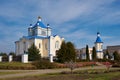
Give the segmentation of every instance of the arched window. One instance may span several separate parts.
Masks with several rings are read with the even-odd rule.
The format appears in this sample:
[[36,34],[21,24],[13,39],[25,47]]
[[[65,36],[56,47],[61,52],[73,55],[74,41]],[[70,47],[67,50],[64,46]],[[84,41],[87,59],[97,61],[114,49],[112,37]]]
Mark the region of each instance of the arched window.
[[48,47],[47,43],[45,43],[45,44],[45,48],[47,51]]
[[55,48],[58,49],[59,49],[59,41],[56,41],[55,44]]
[[39,48],[41,48],[41,44],[39,42]]

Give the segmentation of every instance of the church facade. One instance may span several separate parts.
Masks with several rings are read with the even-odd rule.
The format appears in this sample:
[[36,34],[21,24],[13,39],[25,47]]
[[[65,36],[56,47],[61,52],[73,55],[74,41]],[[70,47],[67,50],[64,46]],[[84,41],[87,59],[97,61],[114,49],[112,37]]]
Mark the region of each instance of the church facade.
[[43,23],[41,17],[38,17],[38,20],[37,22],[33,27],[31,23],[30,26],[28,29],[28,36],[24,36],[17,41],[15,43],[15,49],[16,47],[15,51],[17,55],[21,55],[27,52],[28,52],[28,48],[30,48],[32,44],[36,44],[34,45],[39,49],[41,56],[41,57],[45,58],[49,58],[51,63],[52,61],[53,63],[53,57],[56,56],[56,51],[59,50],[62,43],[63,40],[64,42],[64,38],[61,37],[57,35],[53,36],[52,34],[52,30],[50,26],[49,25],[48,23],[47,26]]

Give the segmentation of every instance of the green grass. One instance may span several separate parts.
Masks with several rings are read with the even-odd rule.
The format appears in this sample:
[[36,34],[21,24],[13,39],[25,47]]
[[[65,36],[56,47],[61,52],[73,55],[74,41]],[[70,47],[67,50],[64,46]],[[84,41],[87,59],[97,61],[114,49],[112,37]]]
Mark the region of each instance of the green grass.
[[85,80],[113,80],[114,78],[119,77],[118,80],[120,78],[119,75],[120,77],[120,72],[110,72],[112,73],[108,73],[96,74],[89,74],[89,78]]
[[34,67],[31,63],[27,63],[15,62],[0,62],[0,69],[35,69],[35,65]]
[[[92,74],[65,74],[55,73],[51,74],[37,75],[26,76],[22,77],[14,78],[8,79],[10,80],[113,80],[117,78],[119,79],[120,77],[120,72],[108,72],[110,73],[106,73]],[[7,80],[7,79],[3,79],[6,80]]]
[[[27,71],[18,71],[8,72],[4,71],[6,72],[0,72],[0,76],[3,75],[14,74],[23,73],[27,73]],[[29,70],[29,72],[30,72],[30,71]]]
[[29,66],[31,64],[27,63],[15,62],[0,62],[0,66],[8,66],[10,65],[15,66]]

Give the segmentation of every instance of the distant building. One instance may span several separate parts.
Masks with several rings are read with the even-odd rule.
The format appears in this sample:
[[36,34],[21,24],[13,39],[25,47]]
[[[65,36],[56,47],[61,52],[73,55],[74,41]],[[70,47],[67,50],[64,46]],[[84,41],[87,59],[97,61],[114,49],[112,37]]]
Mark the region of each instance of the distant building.
[[107,46],[107,49],[110,54],[112,54],[116,51],[117,51],[119,55],[120,53],[120,45],[115,45],[117,46]]
[[76,49],[75,52],[76,50],[76,55],[77,59],[81,59],[81,49]]
[[[81,58],[84,59],[86,59],[86,48],[82,48],[81,51],[82,55],[81,53]],[[89,57],[91,61],[92,59],[92,48],[88,48],[89,53]]]
[[100,33],[98,31],[96,41],[95,40],[95,45],[97,57],[99,59],[103,59],[104,54],[103,53],[103,43],[100,37]]
[[[76,49],[77,59],[84,59],[82,60],[86,59],[86,48],[81,48],[83,49]],[[92,48],[88,48],[89,52],[89,57],[91,61],[92,59]]]
[[60,49],[61,44],[64,39],[57,35],[54,36],[50,33],[52,33],[52,30],[50,26],[49,27],[49,23],[47,26],[43,24],[41,17],[38,17],[38,19],[37,23],[33,26],[32,27],[32,23],[28,29],[28,36],[24,36],[17,41],[15,42],[15,46],[16,50],[15,50],[17,55],[21,55],[27,52],[28,52],[28,48],[33,44],[35,44],[35,46],[39,49],[41,56],[42,57],[46,58],[50,58],[50,62],[53,62],[53,57],[56,56],[56,51]]

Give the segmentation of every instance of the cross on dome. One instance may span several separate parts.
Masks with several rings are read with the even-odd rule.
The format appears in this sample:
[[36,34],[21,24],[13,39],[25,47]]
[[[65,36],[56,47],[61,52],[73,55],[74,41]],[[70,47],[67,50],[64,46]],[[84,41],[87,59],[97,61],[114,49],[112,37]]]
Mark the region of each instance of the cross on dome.
[[100,33],[98,32],[97,31],[97,36],[101,37],[100,36]]
[[41,21],[42,19],[39,15],[38,17],[38,21]]

